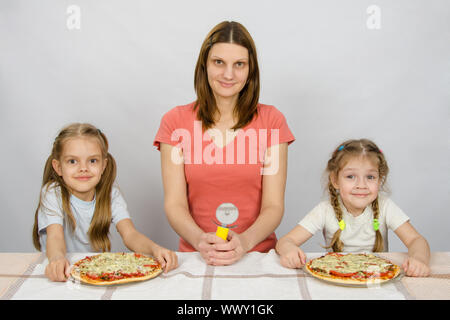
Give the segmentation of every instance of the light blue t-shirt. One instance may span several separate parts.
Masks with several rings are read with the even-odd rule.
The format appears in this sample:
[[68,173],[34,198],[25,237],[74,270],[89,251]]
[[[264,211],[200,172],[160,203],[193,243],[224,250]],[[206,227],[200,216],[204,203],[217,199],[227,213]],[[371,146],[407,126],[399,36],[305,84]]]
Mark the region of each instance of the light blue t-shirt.
[[[46,251],[46,240],[47,236],[46,229],[50,224],[59,224],[63,226],[67,252],[96,252],[91,246],[89,240],[88,232],[95,208],[96,199],[88,202],[82,200],[71,194],[70,204],[73,215],[76,222],[76,229],[72,232],[68,219],[62,208],[61,188],[54,183],[47,188],[44,186],[41,193],[42,204],[38,213],[38,229],[42,251]],[[116,225],[121,220],[130,217],[125,200],[122,196],[118,187],[113,186],[111,193],[111,202],[112,224]]]

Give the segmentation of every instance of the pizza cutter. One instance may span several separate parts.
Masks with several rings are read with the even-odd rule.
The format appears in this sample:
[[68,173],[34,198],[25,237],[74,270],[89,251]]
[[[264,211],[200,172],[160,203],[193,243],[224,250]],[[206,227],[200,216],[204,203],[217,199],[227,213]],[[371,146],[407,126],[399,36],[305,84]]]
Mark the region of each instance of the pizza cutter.
[[216,210],[216,217],[219,223],[213,220],[217,227],[216,235],[222,239],[227,240],[228,230],[237,226],[230,226],[238,219],[239,213],[237,208],[234,204],[230,203],[222,203]]

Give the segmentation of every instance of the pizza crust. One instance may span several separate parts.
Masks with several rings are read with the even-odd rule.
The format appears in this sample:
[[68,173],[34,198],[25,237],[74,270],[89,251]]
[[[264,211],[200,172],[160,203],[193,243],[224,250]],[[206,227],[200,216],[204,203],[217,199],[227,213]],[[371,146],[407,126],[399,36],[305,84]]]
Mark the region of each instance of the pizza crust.
[[143,281],[151,279],[156,277],[164,271],[160,268],[159,268],[153,272],[145,276],[139,277],[130,278],[126,278],[108,281],[102,280],[97,280],[91,279],[88,277],[84,277],[78,272],[76,272],[74,268],[73,268],[71,272],[71,276],[76,280],[85,283],[93,285],[109,285],[122,284],[126,283]]

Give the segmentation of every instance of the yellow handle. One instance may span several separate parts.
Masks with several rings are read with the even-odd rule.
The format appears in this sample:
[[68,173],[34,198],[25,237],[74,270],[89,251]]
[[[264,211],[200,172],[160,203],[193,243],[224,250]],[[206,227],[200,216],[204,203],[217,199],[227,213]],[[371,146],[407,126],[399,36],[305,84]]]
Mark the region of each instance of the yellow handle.
[[223,228],[225,227],[218,226],[217,228],[216,235],[221,238],[225,240],[227,240],[227,237],[229,229],[227,228]]

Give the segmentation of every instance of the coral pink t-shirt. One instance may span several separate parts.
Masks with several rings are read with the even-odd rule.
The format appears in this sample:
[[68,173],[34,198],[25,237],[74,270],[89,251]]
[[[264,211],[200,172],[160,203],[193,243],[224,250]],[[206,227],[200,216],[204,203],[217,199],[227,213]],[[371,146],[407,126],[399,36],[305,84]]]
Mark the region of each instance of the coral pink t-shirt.
[[[207,132],[203,132],[201,123],[197,118],[196,113],[193,109],[194,103],[186,105],[174,107],[162,117],[161,123],[153,144],[160,150],[160,143],[165,143],[181,148],[183,152],[185,176],[187,185],[187,196],[191,215],[199,227],[205,232],[215,232],[217,228],[216,210],[221,203],[232,203],[238,208],[239,214],[232,230],[240,234],[251,226],[257,218],[260,212],[262,196],[262,172],[265,150],[270,146],[283,143],[292,143],[295,139],[288,126],[283,114],[273,106],[258,104],[257,109],[257,116],[246,126],[238,131],[237,135],[226,144],[215,143]],[[275,247],[276,237],[274,232],[255,247],[250,251],[266,252]],[[189,243],[180,237],[179,251],[196,251]],[[272,171],[276,173],[276,165]]]

